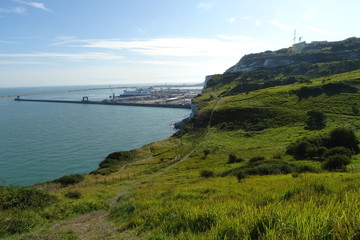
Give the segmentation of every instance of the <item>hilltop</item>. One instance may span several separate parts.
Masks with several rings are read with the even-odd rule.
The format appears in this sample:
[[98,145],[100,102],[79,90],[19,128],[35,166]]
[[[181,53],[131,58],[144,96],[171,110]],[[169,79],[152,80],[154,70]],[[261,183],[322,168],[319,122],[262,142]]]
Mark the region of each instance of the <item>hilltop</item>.
[[296,43],[291,47],[282,49],[275,51],[268,51],[260,53],[245,55],[239,62],[227,70],[226,73],[245,72],[256,70],[262,68],[273,68],[283,66],[293,65],[301,63],[311,63],[309,64],[335,61],[354,60],[360,60],[360,39],[353,37],[354,38],[349,38],[343,41],[332,42],[322,41],[315,41],[308,44],[305,42]]
[[358,199],[360,191],[359,145],[360,113],[360,38],[351,38],[337,42],[300,43],[288,48],[277,51],[246,55],[236,64],[223,73],[207,77],[206,87],[193,101],[197,111],[187,124],[169,139],[147,145],[131,151],[110,153],[100,164],[98,169],[89,174],[66,176],[53,182],[40,184],[32,188],[0,187],[0,207],[3,211],[0,221],[0,236],[7,239],[338,239],[360,239],[360,205]]

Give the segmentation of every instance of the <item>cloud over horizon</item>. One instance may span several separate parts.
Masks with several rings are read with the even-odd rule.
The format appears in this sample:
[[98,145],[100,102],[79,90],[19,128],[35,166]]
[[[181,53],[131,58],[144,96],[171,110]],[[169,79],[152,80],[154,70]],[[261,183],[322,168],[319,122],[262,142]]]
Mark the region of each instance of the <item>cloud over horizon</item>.
[[128,51],[139,54],[149,56],[178,57],[226,57],[233,56],[235,51],[240,53],[255,47],[270,47],[265,44],[257,41],[250,37],[241,35],[231,36],[219,35],[215,38],[175,37],[177,36],[163,37],[126,41],[118,39],[79,39],[72,37],[63,37],[53,44],[58,45],[87,48],[95,48],[111,50]]

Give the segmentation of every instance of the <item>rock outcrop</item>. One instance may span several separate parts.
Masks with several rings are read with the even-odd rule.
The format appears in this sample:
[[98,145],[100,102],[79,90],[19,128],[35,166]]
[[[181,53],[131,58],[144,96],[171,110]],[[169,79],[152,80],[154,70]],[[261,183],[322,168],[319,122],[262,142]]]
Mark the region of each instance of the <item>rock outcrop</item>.
[[291,65],[305,62],[312,63],[316,63],[346,60],[360,60],[360,38],[350,38],[343,41],[333,42],[322,41],[320,42],[312,42],[308,44],[305,42],[295,44],[291,47],[274,51],[268,51],[260,53],[246,55],[242,57],[238,63],[228,69],[225,73],[242,72],[247,72],[263,68],[273,68],[281,66]]

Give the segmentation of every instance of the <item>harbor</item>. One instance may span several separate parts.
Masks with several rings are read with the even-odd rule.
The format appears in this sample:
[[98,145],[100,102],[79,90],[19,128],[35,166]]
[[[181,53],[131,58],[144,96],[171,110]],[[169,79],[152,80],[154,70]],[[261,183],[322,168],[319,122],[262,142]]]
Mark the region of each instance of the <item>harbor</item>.
[[113,91],[109,98],[98,101],[91,100],[89,97],[85,96],[78,100],[64,100],[42,99],[23,98],[20,96],[16,96],[15,101],[33,102],[54,103],[88,104],[107,105],[135,106],[148,107],[178,108],[191,109],[192,99],[201,93],[201,89],[189,89],[167,88],[155,88],[151,87],[149,88],[137,88],[133,90],[124,90],[123,94],[116,95]]

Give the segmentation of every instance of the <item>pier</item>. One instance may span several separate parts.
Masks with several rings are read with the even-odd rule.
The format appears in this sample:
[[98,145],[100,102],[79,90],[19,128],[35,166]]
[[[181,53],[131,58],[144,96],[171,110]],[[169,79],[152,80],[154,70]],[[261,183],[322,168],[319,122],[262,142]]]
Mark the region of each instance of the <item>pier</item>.
[[114,102],[110,101],[89,101],[87,97],[84,97],[83,100],[79,101],[63,100],[53,100],[31,99],[24,99],[19,96],[15,98],[15,101],[35,102],[52,103],[63,103],[82,104],[103,105],[110,105],[131,106],[152,107],[173,108],[178,108],[191,109],[191,104],[187,103],[186,104],[166,103],[156,103],[136,102],[132,102],[118,101]]

